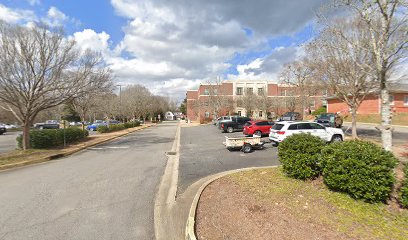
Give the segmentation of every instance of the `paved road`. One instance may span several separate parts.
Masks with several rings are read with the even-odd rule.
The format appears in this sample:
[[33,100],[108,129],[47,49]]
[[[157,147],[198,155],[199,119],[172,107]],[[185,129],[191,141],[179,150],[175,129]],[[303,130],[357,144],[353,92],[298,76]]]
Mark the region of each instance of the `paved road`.
[[[280,164],[277,158],[277,148],[267,144],[265,150],[256,150],[250,154],[245,154],[240,151],[229,152],[222,143],[225,141],[225,136],[243,136],[241,132],[236,132],[232,134],[223,133],[214,126],[210,125],[181,128],[181,141],[179,174],[178,193],[184,192],[189,185],[198,180],[209,175],[229,170],[250,167],[271,166]],[[268,141],[266,136],[263,140]]]
[[0,172],[0,204],[1,208],[0,221],[0,239],[98,239],[154,239],[154,224],[153,219],[154,199],[167,159],[165,153],[171,149],[175,135],[176,123],[165,123],[127,136],[113,142],[95,147],[64,159],[14,170]]
[[3,153],[11,151],[17,148],[16,139],[16,137],[22,132],[7,132],[2,135],[0,135],[0,153]]
[[[372,138],[380,140],[381,139],[381,135],[380,131],[376,129],[376,125],[370,124],[366,124],[358,123],[357,128],[357,132],[358,136],[365,138],[365,137]],[[393,135],[393,144],[396,145],[407,144],[408,142],[408,127],[399,127],[395,126],[394,128]],[[347,123],[348,124],[344,124],[343,129],[347,135],[351,135],[351,124]]]

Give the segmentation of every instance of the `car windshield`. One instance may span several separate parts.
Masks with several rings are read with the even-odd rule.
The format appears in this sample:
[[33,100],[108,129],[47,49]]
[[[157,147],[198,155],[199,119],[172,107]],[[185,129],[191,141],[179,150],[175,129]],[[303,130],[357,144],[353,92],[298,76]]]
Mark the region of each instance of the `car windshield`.
[[276,124],[271,128],[274,130],[281,130],[282,129],[284,125],[282,124]]

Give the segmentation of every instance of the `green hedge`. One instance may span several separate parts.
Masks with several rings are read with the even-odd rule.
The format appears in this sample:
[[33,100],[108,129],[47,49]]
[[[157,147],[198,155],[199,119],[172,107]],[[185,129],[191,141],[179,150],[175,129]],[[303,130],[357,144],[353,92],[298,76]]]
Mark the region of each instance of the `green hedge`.
[[[88,131],[84,130],[74,127],[71,128],[61,129],[55,129],[33,130],[30,131],[30,144],[32,148],[37,149],[41,149],[55,147],[60,146],[64,144],[64,134],[66,143],[71,143],[78,140],[88,137]],[[22,137],[20,134],[17,138],[18,146],[22,149]]]
[[132,128],[135,127],[140,126],[140,122],[126,122],[128,123],[120,124],[112,124],[108,126],[99,126],[97,127],[97,131],[101,133],[105,133],[117,131],[123,130],[128,128]]
[[303,180],[308,179],[312,179],[320,175],[321,169],[319,162],[319,155],[322,149],[326,144],[323,140],[318,137],[303,133],[301,134],[297,134],[287,137],[283,142],[279,144],[278,151],[279,159],[282,164],[283,171],[290,177]]
[[408,208],[408,164],[406,164],[404,168],[404,179],[402,183],[402,185],[400,191],[400,201],[401,205],[405,208]]
[[355,199],[363,199],[368,202],[377,202],[386,201],[389,197],[395,182],[394,169],[397,163],[397,159],[393,155],[393,154],[370,142],[362,141],[347,141],[333,144],[326,146],[322,151],[321,161],[323,165],[323,177],[326,184],[330,189],[347,193]]

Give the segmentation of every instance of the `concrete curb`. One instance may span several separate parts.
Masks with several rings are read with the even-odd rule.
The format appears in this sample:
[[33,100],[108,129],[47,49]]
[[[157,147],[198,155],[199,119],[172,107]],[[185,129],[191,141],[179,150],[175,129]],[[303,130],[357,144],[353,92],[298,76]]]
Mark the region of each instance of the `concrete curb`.
[[[219,173],[218,173],[205,178],[209,178],[209,180],[205,181],[200,187],[197,192],[192,202],[187,221],[185,231],[185,239],[188,240],[197,240],[197,238],[195,234],[195,220],[196,212],[199,200],[203,191],[208,185],[216,180],[231,174],[241,172],[254,170],[265,169],[269,169],[279,167],[277,166],[271,166],[267,167],[256,167],[237,169]],[[204,179],[202,179],[197,181],[197,182],[202,180]]]
[[14,168],[21,167],[33,164],[45,162],[58,159],[64,157],[68,156],[83,150],[87,148],[91,147],[111,141],[120,137],[122,137],[131,134],[131,133],[139,131],[152,126],[155,126],[155,124],[151,124],[153,125],[149,125],[141,126],[140,128],[132,130],[116,136],[110,137],[94,143],[89,144],[85,144],[85,145],[66,152],[60,153],[33,160],[26,161],[17,163],[13,163],[0,166],[0,171],[2,171]]

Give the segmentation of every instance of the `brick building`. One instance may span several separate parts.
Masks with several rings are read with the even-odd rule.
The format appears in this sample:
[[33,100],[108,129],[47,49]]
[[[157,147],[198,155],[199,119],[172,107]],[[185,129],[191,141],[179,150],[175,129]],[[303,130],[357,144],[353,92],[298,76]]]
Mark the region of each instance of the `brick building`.
[[[394,113],[408,113],[408,84],[399,83],[401,84],[393,84],[389,86],[391,108]],[[379,93],[374,93],[367,96],[363,101],[357,111],[358,114],[380,114],[381,108],[381,101]],[[336,112],[347,113],[349,112],[349,108],[346,103],[335,97],[327,97],[327,112]]]
[[[194,121],[199,120],[211,120],[214,116],[214,111],[210,108],[211,102],[222,99],[222,106],[218,112],[218,116],[225,115],[236,115],[246,116],[251,115],[251,117],[259,119],[265,119],[269,116],[274,115],[279,115],[288,110],[288,100],[291,99],[297,101],[299,94],[295,87],[286,85],[278,84],[263,80],[232,80],[230,81],[225,81],[220,84],[201,84],[197,90],[188,90],[186,94],[187,104],[187,118]],[[271,109],[263,110],[259,108],[254,109],[249,115],[245,108],[238,103],[240,99],[244,99],[246,95],[252,95],[266,98],[273,102],[280,102],[282,106]],[[308,99],[309,103],[307,109],[312,111],[324,105],[323,97],[326,92],[320,89],[309,95]],[[297,103],[295,110],[299,112],[305,111]]]

